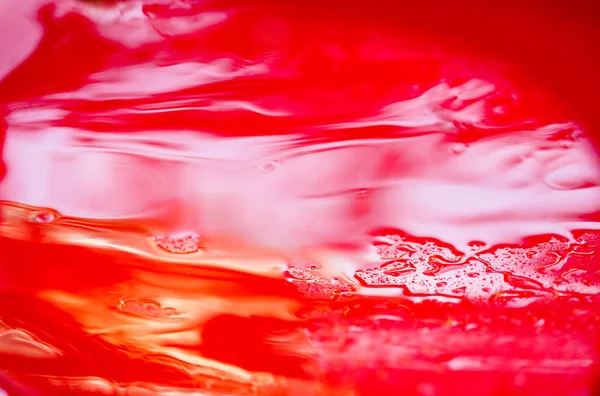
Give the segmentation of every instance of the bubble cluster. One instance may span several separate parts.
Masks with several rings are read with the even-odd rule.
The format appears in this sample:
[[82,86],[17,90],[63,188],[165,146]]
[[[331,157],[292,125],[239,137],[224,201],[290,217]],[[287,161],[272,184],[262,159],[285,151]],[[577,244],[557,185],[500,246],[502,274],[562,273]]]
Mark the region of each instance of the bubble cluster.
[[329,278],[323,277],[319,271],[317,266],[311,266],[307,268],[300,268],[293,266],[289,266],[287,272],[287,280],[295,287],[298,292],[308,299],[321,300],[334,300],[341,296],[347,296],[356,290],[356,286],[346,280],[337,277]]
[[161,249],[170,253],[179,254],[189,254],[197,252],[201,249],[200,244],[201,238],[195,234],[177,234],[173,235],[163,235],[155,236],[153,239],[156,245]]
[[501,274],[487,273],[484,265],[476,260],[470,260],[460,266],[435,275],[430,275],[417,269],[400,271],[396,270],[397,264],[388,264],[381,267],[356,271],[356,276],[365,287],[400,287],[406,290],[407,295],[430,296],[434,298],[439,296],[446,297],[477,299],[485,298],[500,290],[503,283]]
[[469,245],[471,252],[463,254],[437,241],[414,238],[398,234],[376,236],[375,247],[381,260],[387,261],[377,267],[358,270],[355,277],[366,287],[401,287],[409,294],[424,296],[436,296],[463,297],[471,299],[489,299],[495,305],[519,306],[540,298],[551,298],[555,292],[568,293],[572,292],[592,294],[600,292],[600,265],[593,258],[600,242],[597,232],[583,232],[574,243],[557,236],[540,237],[528,247],[521,245],[485,248],[485,244],[477,242]]
[[417,271],[429,275],[434,275],[439,272],[442,272],[454,266],[458,266],[464,264],[466,257],[463,253],[449,246],[435,240],[413,239],[399,235],[387,235],[377,238],[375,245],[376,250],[381,260],[393,260],[388,265],[399,262],[403,262],[411,266]]
[[537,290],[543,289],[561,292],[575,292],[589,294],[594,294],[600,291],[600,278],[598,261],[594,259],[600,239],[597,232],[584,232],[574,242],[568,241],[565,237],[552,236],[529,247],[511,246],[497,248],[477,255],[478,259],[489,264],[490,269],[504,274],[507,283],[518,289]]
[[178,312],[173,308],[161,306],[158,302],[150,300],[140,300],[133,298],[124,298],[117,304],[117,308],[122,312],[136,316],[151,318],[169,318],[175,316]]
[[501,274],[488,273],[485,264],[457,250],[438,241],[411,237],[406,235],[396,234],[388,234],[375,237],[375,247],[380,259],[386,261],[378,267],[363,269],[356,272],[356,277],[365,287],[399,287],[404,289],[408,295],[431,296],[442,296],[447,297],[480,299],[489,296],[500,289],[499,285],[503,283]]

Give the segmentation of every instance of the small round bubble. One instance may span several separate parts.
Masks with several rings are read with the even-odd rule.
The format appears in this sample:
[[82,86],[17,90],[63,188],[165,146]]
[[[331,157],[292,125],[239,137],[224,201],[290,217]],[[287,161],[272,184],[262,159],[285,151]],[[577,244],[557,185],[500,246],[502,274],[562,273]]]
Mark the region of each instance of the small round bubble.
[[259,165],[259,169],[263,172],[267,173],[275,171],[280,166],[280,162],[276,160],[267,160],[269,161],[265,161],[260,164]]
[[467,145],[466,145],[462,143],[455,143],[450,146],[450,149],[451,153],[458,155],[463,154],[467,149]]
[[39,223],[43,224],[50,223],[56,220],[58,216],[54,213],[50,211],[42,211],[44,212],[39,212],[34,214],[31,218],[30,220],[35,223]]

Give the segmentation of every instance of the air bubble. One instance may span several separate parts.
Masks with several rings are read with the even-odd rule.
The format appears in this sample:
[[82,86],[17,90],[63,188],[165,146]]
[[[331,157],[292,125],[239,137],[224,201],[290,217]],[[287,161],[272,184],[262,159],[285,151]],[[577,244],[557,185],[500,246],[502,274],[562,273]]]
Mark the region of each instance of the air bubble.
[[37,223],[45,224],[53,222],[58,218],[57,214],[53,212],[49,211],[42,211],[44,212],[39,212],[35,214],[31,217],[31,221]]
[[275,170],[280,167],[280,162],[276,160],[270,160],[262,162],[259,166],[259,169],[263,172],[267,173],[271,172]]
[[141,301],[134,298],[126,298],[121,300],[117,306],[119,310],[125,313],[137,316],[151,318],[167,318],[175,316],[178,314],[176,309],[169,307],[163,307],[157,302],[149,300]]
[[161,235],[154,237],[154,241],[159,248],[170,253],[181,254],[188,254],[198,252],[200,249],[200,236],[193,234],[179,234],[166,236]]
[[494,114],[501,115],[505,114],[507,111],[507,109],[503,106],[496,106],[492,108],[492,111]]
[[467,148],[467,145],[462,143],[456,143],[452,145],[451,144],[450,151],[454,154],[455,154],[459,155],[465,152]]
[[146,315],[152,317],[157,317],[161,316],[162,309],[160,305],[158,303],[152,302],[147,302],[142,305],[142,312]]
[[437,389],[434,384],[424,383],[419,385],[417,391],[419,396],[435,396],[437,393]]
[[466,289],[467,288],[463,286],[461,287],[456,288],[450,291],[452,292],[452,293],[460,295],[465,295]]
[[473,251],[477,251],[482,250],[486,246],[484,242],[477,241],[473,241],[468,244],[469,248]]
[[287,273],[287,281],[294,285],[297,291],[305,297],[309,299],[324,300],[334,300],[340,297],[351,297],[356,290],[354,285],[343,279],[338,277],[328,278],[319,273],[317,265],[312,265],[305,269],[288,266]]
[[576,129],[578,130],[574,130],[570,135],[571,140],[576,141],[582,138],[584,135],[583,131]]
[[585,165],[579,164],[571,164],[554,170],[545,176],[545,183],[550,187],[557,190],[569,190],[599,185],[599,177],[595,169]]
[[360,189],[357,194],[360,197],[367,197],[370,193],[368,189]]

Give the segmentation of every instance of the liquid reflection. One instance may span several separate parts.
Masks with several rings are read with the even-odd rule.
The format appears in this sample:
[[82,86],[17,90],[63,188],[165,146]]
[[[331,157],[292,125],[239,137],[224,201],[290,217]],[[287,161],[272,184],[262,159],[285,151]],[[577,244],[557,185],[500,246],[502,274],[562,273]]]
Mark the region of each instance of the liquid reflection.
[[574,112],[516,68],[475,57],[468,49],[437,39],[433,44],[409,29],[359,28],[343,20],[301,18],[284,5],[267,12],[262,7],[188,2],[86,2],[67,0],[49,4],[12,2],[0,12],[0,19],[22,18],[28,23],[0,25],[0,33],[20,33],[20,44],[2,43],[10,57],[0,59],[0,106],[5,174],[0,184],[0,346],[0,368],[45,394],[309,394],[348,395],[399,392],[418,395],[470,394],[465,384],[478,383],[478,394],[587,394],[598,354],[593,339],[599,325],[600,266],[598,261],[600,193],[598,158]]

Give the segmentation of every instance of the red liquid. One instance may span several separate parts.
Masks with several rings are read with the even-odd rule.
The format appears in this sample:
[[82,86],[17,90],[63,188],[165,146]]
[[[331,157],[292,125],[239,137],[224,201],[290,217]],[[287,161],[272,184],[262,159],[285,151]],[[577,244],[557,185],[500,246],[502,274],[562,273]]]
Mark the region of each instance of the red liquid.
[[[0,385],[9,394],[63,394],[456,395],[593,395],[598,359],[600,268],[600,170],[592,143],[598,122],[593,105],[595,59],[588,50],[598,35],[575,5],[569,15],[526,8],[529,19],[512,15],[512,5],[450,9],[442,4],[356,8],[268,3],[90,2],[64,0],[55,3],[11,1],[0,7],[0,37],[15,37],[0,43],[0,113],[3,117],[0,246]],[[505,26],[502,37],[492,27]]]

